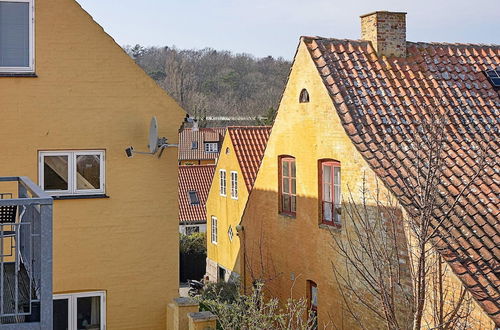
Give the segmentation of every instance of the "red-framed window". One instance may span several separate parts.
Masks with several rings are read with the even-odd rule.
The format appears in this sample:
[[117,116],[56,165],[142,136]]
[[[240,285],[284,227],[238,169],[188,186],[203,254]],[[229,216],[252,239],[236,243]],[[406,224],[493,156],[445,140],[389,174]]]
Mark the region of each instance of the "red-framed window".
[[279,165],[280,171],[279,175],[280,179],[279,185],[280,197],[280,213],[294,216],[296,213],[296,167],[295,158],[288,156],[281,156],[279,159]]
[[321,184],[320,188],[321,212],[321,222],[330,225],[340,226],[341,222],[341,166],[340,162],[333,160],[322,160],[320,163],[320,180]]
[[308,280],[307,283],[307,292],[308,306],[310,313],[310,317],[314,317],[314,326],[313,328],[317,329],[318,305],[318,290],[317,285],[314,281]]

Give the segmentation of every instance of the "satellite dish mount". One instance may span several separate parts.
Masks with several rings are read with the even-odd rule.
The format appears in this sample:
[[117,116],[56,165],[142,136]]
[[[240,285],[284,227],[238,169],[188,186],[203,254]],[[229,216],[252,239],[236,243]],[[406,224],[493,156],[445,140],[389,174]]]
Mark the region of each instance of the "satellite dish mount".
[[168,147],[178,147],[178,144],[169,144],[167,138],[163,137],[158,137],[158,123],[156,117],[153,116],[151,120],[150,125],[148,143],[149,152],[135,151],[132,146],[128,147],[125,151],[128,158],[133,157],[134,154],[148,154],[155,155],[159,150],[158,158],[160,158],[162,154],[164,149]]

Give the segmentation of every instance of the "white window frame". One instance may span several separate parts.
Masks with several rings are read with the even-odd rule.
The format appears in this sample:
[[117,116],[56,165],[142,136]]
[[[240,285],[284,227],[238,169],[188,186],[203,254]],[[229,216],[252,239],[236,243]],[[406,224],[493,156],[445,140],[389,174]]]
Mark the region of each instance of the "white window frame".
[[0,0],[0,2],[14,2],[29,3],[29,25],[30,23],[29,32],[29,61],[30,65],[27,67],[0,67],[0,73],[33,73],[35,70],[35,27],[34,0]]
[[77,298],[93,297],[97,297],[97,296],[101,298],[100,303],[100,307],[101,325],[100,330],[106,330],[106,291],[94,291],[92,292],[81,292],[77,293],[57,294],[53,294],[53,300],[57,300],[68,299],[68,330],[77,330],[76,321],[77,323]]
[[211,219],[211,240],[212,244],[217,244],[217,238],[218,222],[217,218],[214,216],[212,216]]
[[237,200],[238,198],[238,172],[234,171],[231,171],[231,198]]
[[218,143],[214,142],[205,142],[204,148],[205,152],[210,153],[217,153],[218,151]]
[[222,169],[219,171],[220,175],[220,195],[224,197],[228,196],[227,195],[227,174],[225,169]]
[[[86,195],[105,194],[105,150],[76,150],[72,151],[39,151],[39,186],[44,190],[44,156],[68,156],[68,190],[45,190],[45,192],[53,196],[70,195]],[[77,189],[77,184],[76,175],[77,171],[76,166],[76,157],[83,155],[99,155],[101,160],[100,165],[100,189]]]

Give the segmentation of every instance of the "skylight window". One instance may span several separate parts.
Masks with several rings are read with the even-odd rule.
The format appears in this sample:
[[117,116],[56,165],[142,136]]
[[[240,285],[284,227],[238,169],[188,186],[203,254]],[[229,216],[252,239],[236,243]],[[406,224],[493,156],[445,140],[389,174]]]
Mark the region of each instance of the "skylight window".
[[191,149],[198,149],[198,142],[196,141],[192,141],[191,145]]
[[485,73],[488,78],[493,86],[493,87],[498,88],[500,87],[500,68],[496,70],[489,70],[485,71]]
[[199,205],[200,203],[198,195],[196,191],[189,191],[188,193],[191,205]]

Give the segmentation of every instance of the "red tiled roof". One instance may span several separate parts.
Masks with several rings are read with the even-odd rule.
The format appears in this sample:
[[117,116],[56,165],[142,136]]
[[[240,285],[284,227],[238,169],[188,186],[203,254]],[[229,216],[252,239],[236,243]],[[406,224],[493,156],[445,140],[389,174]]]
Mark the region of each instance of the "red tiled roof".
[[[180,131],[179,137],[178,160],[202,160],[217,159],[219,154],[218,152],[212,153],[205,152],[204,142],[219,142],[219,146],[220,148],[225,132],[225,128],[200,128],[197,130],[193,130],[190,128],[186,128]],[[192,150],[192,143],[193,141],[197,142],[197,148]]]
[[[426,141],[427,135],[422,134],[422,123],[436,117],[435,112],[444,115],[446,141],[443,154],[444,164],[442,179],[438,187],[443,194],[442,202],[451,207],[454,197],[464,188],[471,189],[453,208],[448,218],[440,225],[435,218],[433,225],[439,227],[434,243],[438,250],[472,295],[496,324],[500,327],[500,169],[499,164],[500,110],[500,89],[494,89],[484,74],[484,70],[500,68],[500,46],[448,44],[407,43],[408,56],[404,58],[378,58],[370,42],[360,41],[302,37],[330,95],[346,132],[360,152],[377,174],[394,193],[410,214],[418,212],[419,206],[415,189],[408,188],[417,181],[416,169],[419,158],[412,141]],[[485,150],[484,170],[475,178],[480,150]],[[470,187],[465,186],[472,180]]]
[[[181,165],[179,168],[179,181],[178,185],[179,201],[179,222],[202,222],[206,221],[206,203],[208,194],[215,170],[215,165]],[[191,205],[190,199],[188,193],[191,191],[196,191],[200,202],[198,205]]]
[[239,127],[227,127],[235,151],[248,191],[252,189],[254,183],[262,160],[271,129],[270,126],[243,126]]

